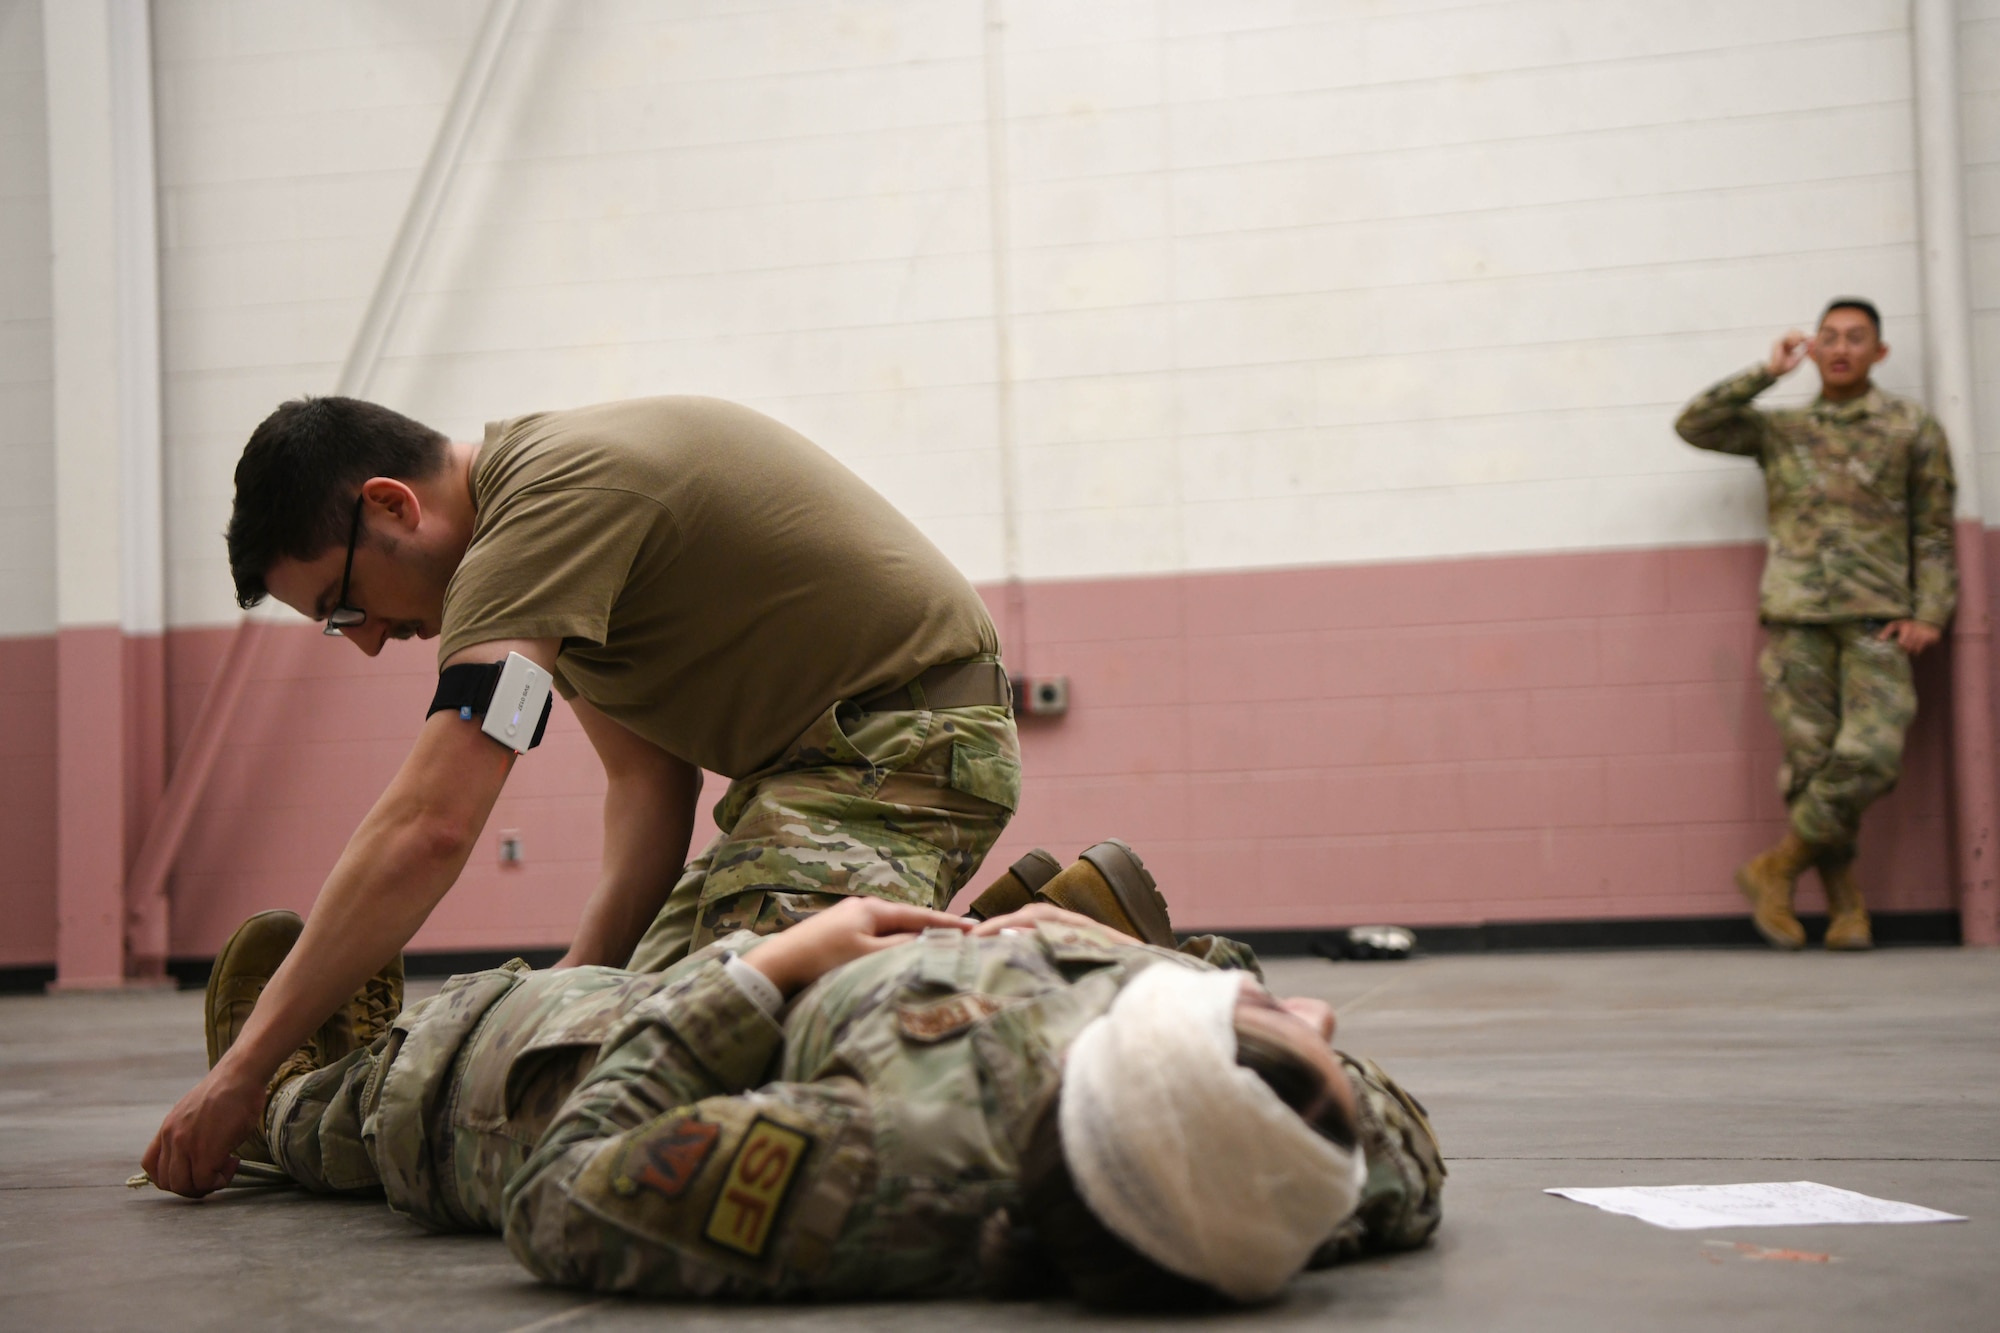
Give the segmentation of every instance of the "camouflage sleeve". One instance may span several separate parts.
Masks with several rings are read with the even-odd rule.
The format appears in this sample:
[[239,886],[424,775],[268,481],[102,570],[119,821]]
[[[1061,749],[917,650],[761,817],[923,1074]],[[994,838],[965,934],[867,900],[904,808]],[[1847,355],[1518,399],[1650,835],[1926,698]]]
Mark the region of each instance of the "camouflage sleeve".
[[1358,1208],[1313,1257],[1310,1267],[1321,1268],[1373,1252],[1416,1248],[1427,1242],[1441,1221],[1441,1193],[1447,1169],[1424,1107],[1372,1061],[1339,1053],[1358,1098],[1360,1140],[1367,1159],[1367,1178]]
[[[713,1097],[676,1107],[614,1132],[619,1118],[610,1106],[578,1106],[579,1119],[555,1126],[507,1189],[506,1240],[513,1254],[540,1279],[565,1285],[659,1297],[769,1297],[804,1292],[823,1279],[858,1198],[873,1181],[875,1158],[865,1096],[853,1080],[836,1079],[814,1084],[776,1084],[741,1095]],[[627,1072],[638,1082],[658,1029],[634,1041]]]
[[1776,381],[1765,366],[1760,365],[1714,385],[1688,403],[1675,421],[1675,431],[1688,443],[1704,450],[1761,458],[1769,426],[1768,419],[1751,405],[1753,399]]
[[1261,983],[1265,978],[1260,962],[1250,945],[1225,936],[1207,934],[1188,937],[1180,942],[1177,952],[1202,960],[1219,969],[1247,971]]
[[504,1194],[505,1232],[509,1247],[525,1266],[544,1280],[611,1291],[694,1296],[773,1294],[788,1288],[787,1276],[809,1271],[830,1251],[872,1157],[865,1112],[854,1084],[773,1085],[751,1091],[782,1045],[782,1034],[714,961],[638,1007],[603,1045],[604,1054],[572,1093]]
[[1939,627],[1946,625],[1955,610],[1958,591],[1954,519],[1956,485],[1948,444],[1939,424],[1927,417],[1919,435],[1911,474],[1909,504],[1914,590],[1914,618]]

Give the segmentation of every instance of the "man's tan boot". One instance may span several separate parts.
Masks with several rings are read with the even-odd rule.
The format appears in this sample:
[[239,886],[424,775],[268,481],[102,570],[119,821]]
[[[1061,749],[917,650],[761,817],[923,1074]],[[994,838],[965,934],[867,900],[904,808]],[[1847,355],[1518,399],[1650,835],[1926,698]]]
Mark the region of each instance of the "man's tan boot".
[[1872,928],[1862,893],[1854,874],[1854,859],[1850,854],[1836,861],[1824,857],[1818,866],[1828,902],[1830,917],[1825,939],[1825,948],[1836,951],[1856,951],[1872,949]]
[[1031,903],[1034,894],[1057,875],[1063,867],[1044,849],[1034,848],[1019,859],[1010,868],[978,895],[966,913],[969,918],[983,921],[1019,910]]
[[1149,944],[1171,949],[1178,947],[1165,902],[1136,852],[1122,840],[1110,839],[1084,850],[1079,860],[1063,870],[1033,895],[1035,899],[1075,912]]
[[1789,830],[1779,843],[1739,867],[1735,877],[1739,889],[1752,906],[1752,922],[1765,940],[1778,949],[1790,950],[1803,948],[1806,934],[1791,905],[1796,879],[1815,858],[1815,850],[1795,833]]

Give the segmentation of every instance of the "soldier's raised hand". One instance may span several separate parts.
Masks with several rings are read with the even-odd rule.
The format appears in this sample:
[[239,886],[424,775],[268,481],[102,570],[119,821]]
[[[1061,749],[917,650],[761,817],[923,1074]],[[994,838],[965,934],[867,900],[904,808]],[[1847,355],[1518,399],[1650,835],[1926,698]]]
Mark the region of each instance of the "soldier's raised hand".
[[1783,376],[1799,366],[1806,357],[1811,341],[1809,335],[1798,329],[1794,328],[1781,335],[1773,344],[1767,364],[1768,371],[1775,376]]
[[1767,364],[1768,371],[1774,376],[1781,377],[1796,368],[1805,358],[1810,342],[1808,335],[1801,330],[1791,329],[1774,342]]

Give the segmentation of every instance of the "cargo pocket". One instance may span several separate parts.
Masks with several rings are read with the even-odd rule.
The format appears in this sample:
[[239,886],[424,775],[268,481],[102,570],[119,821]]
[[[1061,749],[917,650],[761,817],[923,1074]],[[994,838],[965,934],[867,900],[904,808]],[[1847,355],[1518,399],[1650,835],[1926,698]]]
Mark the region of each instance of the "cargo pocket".
[[949,785],[954,789],[990,802],[1012,812],[1019,806],[1021,771],[1018,759],[959,740],[952,744]]

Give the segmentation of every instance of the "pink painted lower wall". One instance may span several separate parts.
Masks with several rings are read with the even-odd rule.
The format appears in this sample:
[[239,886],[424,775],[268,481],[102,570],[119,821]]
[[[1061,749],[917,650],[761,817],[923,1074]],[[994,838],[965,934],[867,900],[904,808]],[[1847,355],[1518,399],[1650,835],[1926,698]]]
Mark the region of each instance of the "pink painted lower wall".
[[[1014,669],[1070,677],[1073,708],[1061,721],[1024,720],[1025,802],[987,868],[993,872],[1038,843],[1066,858],[1105,835],[1133,841],[1155,871],[1183,928],[1307,928],[1382,919],[1413,924],[1731,914],[1740,910],[1729,871],[1782,830],[1775,739],[1757,688],[1754,598],[1762,547],[1745,545],[1040,584],[1026,588],[1023,644],[1009,646]],[[306,627],[271,635],[174,875],[171,950],[178,957],[210,954],[243,915],[266,906],[307,907],[351,831],[404,756],[436,677],[427,645],[395,644],[375,661]],[[601,777],[578,727],[560,704],[546,744],[518,767],[468,873],[414,942],[417,949],[522,948],[563,944],[597,868]],[[54,656],[49,640],[0,641],[0,744],[11,801],[0,817],[17,853],[0,871],[0,908],[10,921],[0,965],[44,962],[53,956],[52,857],[35,831],[54,824],[52,801]],[[1918,663],[1923,710],[1911,734],[1903,785],[1869,814],[1861,870],[1873,903],[1888,911],[1950,908],[1945,652]],[[166,642],[170,752],[179,752],[229,631],[175,631]],[[503,868],[497,849],[503,830],[520,834],[525,863]],[[2000,540],[1989,534],[1988,562],[2000,567]]]
[[0,639],[0,967],[50,965],[55,960],[57,925],[56,854],[56,704],[57,648],[55,636]]
[[[1783,832],[1775,734],[1764,711],[1754,663],[1762,637],[1754,612],[1761,545],[1345,567],[1047,585],[1027,589],[1027,671],[1070,676],[1073,711],[1058,723],[1023,725],[1029,796],[995,856],[996,868],[1037,842],[1064,856],[1109,833],[1140,847],[1184,928],[1299,928],[1378,920],[1412,924],[1719,915],[1741,912],[1731,870]],[[1946,654],[1937,651],[1917,665],[1924,708],[1910,735],[1903,784],[1870,812],[1860,871],[1875,906],[1891,910],[1947,909],[1953,904],[1947,836]],[[1824,900],[1811,882],[1800,903],[1817,911]]]

